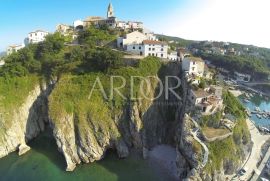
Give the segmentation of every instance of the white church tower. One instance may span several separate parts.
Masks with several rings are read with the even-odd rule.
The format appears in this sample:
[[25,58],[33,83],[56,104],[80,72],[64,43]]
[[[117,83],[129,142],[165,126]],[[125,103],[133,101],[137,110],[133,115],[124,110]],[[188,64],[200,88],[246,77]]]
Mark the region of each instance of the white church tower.
[[114,16],[114,10],[112,4],[113,3],[109,3],[108,9],[107,12],[107,18],[115,17]]

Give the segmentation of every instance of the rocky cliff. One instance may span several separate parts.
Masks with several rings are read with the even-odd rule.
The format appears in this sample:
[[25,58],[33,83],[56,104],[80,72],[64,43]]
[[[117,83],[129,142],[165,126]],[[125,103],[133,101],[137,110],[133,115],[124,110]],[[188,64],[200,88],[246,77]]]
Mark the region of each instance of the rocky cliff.
[[[141,151],[143,157],[147,158],[149,150],[160,144],[170,144],[176,148],[177,155],[176,162],[178,170],[178,176],[180,180],[187,178],[194,180],[225,180],[225,174],[232,174],[240,164],[226,160],[222,161],[222,169],[207,172],[201,166],[204,153],[203,149],[194,138],[190,131],[197,128],[196,124],[189,119],[185,115],[188,111],[188,107],[187,94],[188,86],[183,75],[182,76],[179,63],[169,63],[164,65],[155,65],[156,71],[151,70],[148,66],[142,66],[145,72],[151,72],[150,76],[147,81],[151,82],[150,88],[147,92],[148,99],[131,99],[129,94],[124,89],[122,93],[129,99],[119,99],[119,96],[112,100],[105,100],[101,93],[94,92],[92,98],[88,99],[90,90],[97,76],[101,78],[102,82],[111,82],[106,76],[101,74],[77,75],[73,76],[67,75],[61,77],[55,86],[36,86],[28,95],[20,106],[15,109],[4,113],[10,116],[0,116],[0,121],[1,125],[0,132],[0,157],[5,156],[12,151],[19,150],[19,154],[23,154],[29,150],[27,142],[37,136],[40,132],[44,130],[46,124],[49,124],[53,132],[59,151],[63,153],[67,163],[66,171],[73,171],[78,164],[94,162],[105,157],[108,150],[113,150],[118,154],[119,158],[124,158],[128,156],[131,149],[136,149]],[[165,85],[166,76],[174,76],[182,78],[181,87],[177,90],[182,99],[177,99],[171,92],[168,96],[166,100],[166,92],[163,91],[158,99],[153,98],[160,94],[161,87],[159,80]],[[142,70],[134,70],[129,68],[127,71],[121,73],[129,77],[128,73],[134,74]],[[179,83],[174,79],[170,79],[167,84],[171,87],[175,87]],[[107,94],[109,86],[105,83],[104,88]],[[148,74],[143,74],[145,78]],[[137,97],[140,93],[136,92]]]
[[0,157],[3,157],[7,155],[11,152],[18,150],[19,151],[19,155],[23,154],[29,150],[29,147],[26,145],[28,141],[36,137],[41,132],[45,129],[45,124],[47,121],[46,117],[47,113],[46,101],[46,97],[49,91],[45,86],[41,86],[37,85],[29,94],[23,102],[23,104],[16,108],[12,110],[6,110],[2,109],[0,116],[0,121],[1,125],[0,130],[1,137],[0,138]]
[[[152,82],[151,89],[148,93],[150,99],[126,100],[119,106],[112,106],[97,93],[89,100],[83,95],[87,95],[84,91],[78,95],[70,90],[85,90],[84,84],[78,84],[82,79],[88,85],[93,85],[92,77],[63,77],[58,83],[49,99],[50,111],[50,121],[57,144],[60,152],[64,154],[67,164],[66,171],[71,171],[75,169],[76,165],[82,162],[87,163],[102,159],[105,155],[107,150],[111,149],[115,150],[120,158],[128,157],[131,148],[140,149],[142,154],[146,159],[148,150],[159,144],[166,143],[173,144],[175,132],[175,116],[176,106],[172,106],[165,104],[167,103],[164,96],[154,100],[152,99],[158,94],[160,89],[158,81],[159,77],[164,80],[165,75],[174,75],[178,76],[180,67],[179,64],[168,64],[160,69],[157,74],[160,76],[152,77],[148,80]],[[70,102],[70,98],[73,94],[81,97],[75,97],[74,101]],[[172,86],[178,83],[173,79],[168,84]],[[67,107],[59,105],[65,102]],[[63,90],[68,84],[69,89]],[[67,95],[69,96],[66,102]],[[68,108],[72,109],[69,112]]]

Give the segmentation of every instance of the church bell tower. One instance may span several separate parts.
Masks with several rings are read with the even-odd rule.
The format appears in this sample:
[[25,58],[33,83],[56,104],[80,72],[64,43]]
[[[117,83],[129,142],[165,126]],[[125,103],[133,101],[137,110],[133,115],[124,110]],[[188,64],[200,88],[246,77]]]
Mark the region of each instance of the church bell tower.
[[113,3],[109,3],[108,9],[107,12],[107,18],[115,17],[114,16],[114,10],[112,4]]

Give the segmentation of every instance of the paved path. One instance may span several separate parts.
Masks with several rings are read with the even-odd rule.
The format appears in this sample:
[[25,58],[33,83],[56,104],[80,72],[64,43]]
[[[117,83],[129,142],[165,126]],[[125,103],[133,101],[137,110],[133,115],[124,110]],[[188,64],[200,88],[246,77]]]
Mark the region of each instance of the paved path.
[[270,155],[270,147],[269,147],[259,167],[257,167],[259,168],[255,170],[255,173],[251,179],[251,181],[257,181],[262,172],[266,165],[269,159]]
[[261,148],[263,145],[270,137],[269,135],[261,135],[260,133],[254,124],[253,122],[248,119],[247,122],[248,127],[250,131],[251,137],[253,144],[252,150],[248,159],[245,163],[242,168],[245,168],[246,170],[246,174],[240,177],[242,181],[243,180],[247,180],[252,176],[252,172],[257,169],[257,163],[260,158]]
[[253,82],[241,83],[248,86],[262,85],[270,85],[270,81],[266,81],[262,82]]
[[191,131],[191,133],[195,140],[201,144],[201,145],[204,149],[204,156],[202,164],[202,168],[204,168],[206,165],[208,161],[208,157],[209,153],[208,147],[204,144],[206,143],[204,143],[199,139],[197,135],[198,131],[197,129],[195,132]]

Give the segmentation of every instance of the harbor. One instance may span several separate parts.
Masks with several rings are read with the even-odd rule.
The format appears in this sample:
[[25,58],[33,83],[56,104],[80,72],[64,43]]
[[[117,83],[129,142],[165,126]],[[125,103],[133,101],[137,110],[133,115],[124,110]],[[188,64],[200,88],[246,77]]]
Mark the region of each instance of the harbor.
[[241,95],[239,97],[240,101],[242,102],[246,109],[247,114],[249,117],[254,123],[259,130],[264,134],[270,134],[270,102],[269,97],[266,96],[257,92],[246,91]]

